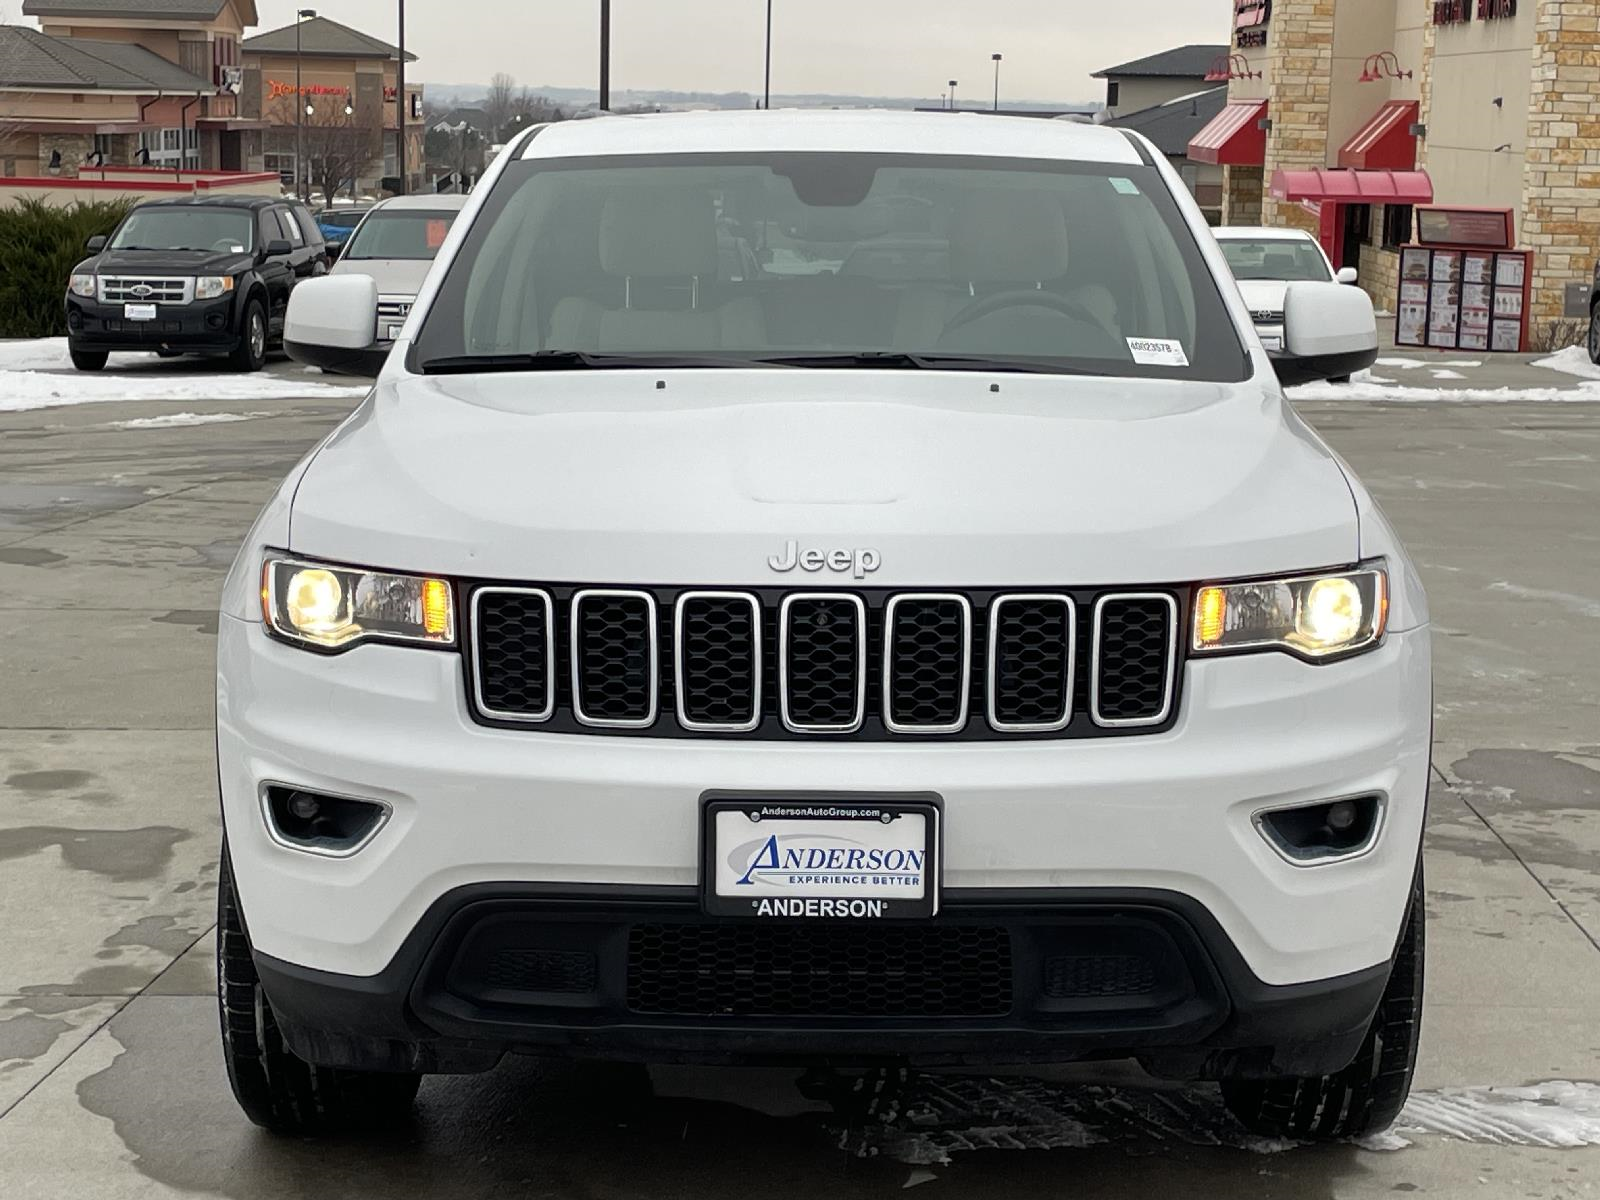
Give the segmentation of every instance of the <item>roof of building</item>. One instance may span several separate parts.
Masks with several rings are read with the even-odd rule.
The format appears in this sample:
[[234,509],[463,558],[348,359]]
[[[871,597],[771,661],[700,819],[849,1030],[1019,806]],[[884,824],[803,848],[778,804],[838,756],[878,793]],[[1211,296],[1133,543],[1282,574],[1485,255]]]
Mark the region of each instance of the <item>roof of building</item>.
[[217,91],[215,84],[187,72],[158,54],[134,44],[86,39],[52,37],[26,26],[0,26],[0,85],[52,89],[196,93]]
[[733,110],[602,116],[539,127],[537,134],[524,134],[515,152],[518,158],[534,159],[645,153],[796,153],[907,152],[934,155],[1068,160],[1134,166],[1141,161],[1133,142],[1117,130],[1065,120],[1025,120],[974,112],[917,113],[901,110],[785,110]]
[[[301,54],[354,58],[398,59],[399,51],[396,46],[320,15],[299,23],[299,44]],[[245,39],[241,48],[246,52],[294,55],[296,51],[296,24],[292,24]],[[415,61],[417,56],[407,51],[406,61]]]
[[1181,96],[1154,106],[1112,118],[1106,123],[1112,127],[1133,129],[1143,134],[1164,154],[1170,157],[1186,156],[1188,144],[1226,106],[1228,89],[1225,83],[1210,88]]
[[1214,60],[1230,52],[1227,44],[1192,44],[1175,48],[1095,72],[1093,78],[1142,77],[1190,77],[1203,80]]
[[[92,17],[133,16],[157,20],[212,20],[219,15],[228,0],[24,0],[22,10],[25,15],[43,17]],[[255,0],[235,0],[241,18],[247,26],[256,21]]]

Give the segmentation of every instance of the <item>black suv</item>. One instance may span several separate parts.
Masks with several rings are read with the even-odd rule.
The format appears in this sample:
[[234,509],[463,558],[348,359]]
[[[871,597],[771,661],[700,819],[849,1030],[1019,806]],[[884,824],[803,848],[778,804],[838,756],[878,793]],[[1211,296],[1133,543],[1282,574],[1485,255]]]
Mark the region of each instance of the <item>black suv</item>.
[[153,350],[167,357],[188,353],[226,356],[238,371],[260,370],[269,344],[280,339],[290,291],[300,280],[327,272],[325,239],[311,213],[300,202],[271,198],[221,197],[145,202],[130,211],[110,236],[89,239],[91,256],[73,270],[66,299],[69,346],[73,363],[79,370],[100,371],[111,351]]
[[1600,365],[1600,261],[1597,261],[1594,270],[1590,299],[1590,316],[1587,343],[1591,361]]

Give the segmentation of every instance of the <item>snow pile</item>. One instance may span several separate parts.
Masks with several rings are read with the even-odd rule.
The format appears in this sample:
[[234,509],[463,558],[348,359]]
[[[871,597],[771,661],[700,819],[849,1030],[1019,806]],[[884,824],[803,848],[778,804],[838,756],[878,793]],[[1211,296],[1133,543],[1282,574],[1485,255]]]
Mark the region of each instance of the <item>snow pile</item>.
[[1581,346],[1571,346],[1549,356],[1534,361],[1532,365],[1590,380],[1600,380],[1600,365],[1593,362],[1590,358],[1586,348]]
[[142,353],[112,354],[105,373],[85,373],[72,370],[65,338],[0,342],[0,413],[88,403],[124,401],[156,401],[322,399],[357,398],[370,391],[368,384],[336,385],[263,373],[247,374],[198,370],[188,362],[171,372],[155,367],[155,355]]
[[1349,384],[1311,383],[1287,389],[1287,395],[1294,401],[1345,401],[1419,403],[1435,403],[1600,402],[1600,382],[1587,382],[1574,387],[1491,388],[1475,387],[1454,388],[1380,384],[1375,379],[1355,377]]
[[1397,1126],[1408,1132],[1436,1133],[1471,1142],[1567,1149],[1600,1145],[1600,1083],[1554,1081],[1523,1087],[1510,1086],[1451,1089],[1412,1094]]
[[240,414],[226,413],[203,414],[187,412],[152,417],[110,422],[110,427],[125,429],[139,429],[160,428],[246,421],[272,415],[266,412],[253,412]]

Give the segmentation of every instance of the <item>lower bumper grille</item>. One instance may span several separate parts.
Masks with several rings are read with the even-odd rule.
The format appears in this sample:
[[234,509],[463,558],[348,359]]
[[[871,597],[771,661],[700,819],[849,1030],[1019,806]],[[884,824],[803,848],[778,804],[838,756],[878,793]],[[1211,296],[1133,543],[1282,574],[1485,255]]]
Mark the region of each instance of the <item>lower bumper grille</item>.
[[630,1011],[643,1014],[697,1016],[930,1017],[1006,1016],[1012,1008],[1012,952],[1009,932],[1002,927],[905,925],[778,925],[661,923],[637,925],[630,928],[627,961],[627,1001]]

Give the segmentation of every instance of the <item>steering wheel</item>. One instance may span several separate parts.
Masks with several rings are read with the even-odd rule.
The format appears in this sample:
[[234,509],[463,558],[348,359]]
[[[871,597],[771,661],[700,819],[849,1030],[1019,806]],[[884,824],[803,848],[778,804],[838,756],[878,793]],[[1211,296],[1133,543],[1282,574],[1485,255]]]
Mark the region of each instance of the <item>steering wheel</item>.
[[943,330],[943,334],[948,334],[968,324],[1006,308],[1019,307],[1034,307],[1052,310],[1096,326],[1100,326],[1100,320],[1089,308],[1077,300],[1051,293],[1034,290],[1016,289],[980,299],[970,304],[950,318]]

